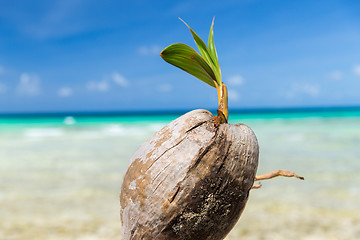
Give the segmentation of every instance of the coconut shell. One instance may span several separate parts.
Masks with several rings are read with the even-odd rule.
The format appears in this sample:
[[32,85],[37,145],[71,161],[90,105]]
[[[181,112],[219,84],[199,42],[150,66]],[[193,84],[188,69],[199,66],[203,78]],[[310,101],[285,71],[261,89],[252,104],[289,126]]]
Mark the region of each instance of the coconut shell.
[[213,116],[208,110],[194,110],[183,115],[170,123],[141,145],[132,158],[122,184],[120,196],[122,231],[122,240],[149,239],[181,239],[214,240],[223,239],[233,227],[239,218],[246,204],[257,171],[259,150],[258,143],[255,135],[249,127],[243,124],[222,124],[218,127],[214,127]]

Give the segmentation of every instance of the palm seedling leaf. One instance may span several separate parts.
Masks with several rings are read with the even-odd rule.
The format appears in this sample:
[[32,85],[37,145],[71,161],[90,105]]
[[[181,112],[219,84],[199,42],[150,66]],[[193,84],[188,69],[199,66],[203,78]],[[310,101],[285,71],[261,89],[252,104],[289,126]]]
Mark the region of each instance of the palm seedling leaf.
[[214,72],[212,68],[205,59],[192,48],[186,44],[180,43],[176,43],[169,46],[162,51],[160,55],[165,61],[181,69],[198,78],[213,87],[216,87],[215,83],[216,81],[216,77]]
[[217,54],[214,42],[214,36],[213,32],[214,18],[211,25],[208,42],[208,48],[209,54],[216,70],[215,69],[216,76],[218,81],[221,81],[221,72],[220,68]]

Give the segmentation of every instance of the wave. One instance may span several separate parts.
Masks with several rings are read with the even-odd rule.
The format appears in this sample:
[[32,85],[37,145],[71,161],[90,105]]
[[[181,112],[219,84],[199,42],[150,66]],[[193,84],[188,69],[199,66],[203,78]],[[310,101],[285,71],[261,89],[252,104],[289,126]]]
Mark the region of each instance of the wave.
[[33,138],[50,137],[59,137],[64,135],[64,133],[63,129],[59,128],[29,128],[31,129],[26,129],[24,135],[27,137]]

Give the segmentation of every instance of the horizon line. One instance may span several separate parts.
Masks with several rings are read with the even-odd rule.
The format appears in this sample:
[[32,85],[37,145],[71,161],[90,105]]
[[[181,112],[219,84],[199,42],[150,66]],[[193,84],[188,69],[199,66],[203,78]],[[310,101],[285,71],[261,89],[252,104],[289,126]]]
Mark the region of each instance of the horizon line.
[[[143,110],[115,110],[73,111],[50,111],[28,112],[8,112],[0,113],[0,117],[65,117],[69,116],[76,117],[104,116],[136,116],[159,115],[180,115],[195,109],[177,109],[147,110]],[[251,108],[241,108],[229,110],[229,113],[257,114],[285,113],[308,112],[315,112],[338,111],[360,111],[360,106],[313,106],[309,107],[303,106],[301,107],[273,107]],[[216,112],[216,109],[210,109],[209,112]]]

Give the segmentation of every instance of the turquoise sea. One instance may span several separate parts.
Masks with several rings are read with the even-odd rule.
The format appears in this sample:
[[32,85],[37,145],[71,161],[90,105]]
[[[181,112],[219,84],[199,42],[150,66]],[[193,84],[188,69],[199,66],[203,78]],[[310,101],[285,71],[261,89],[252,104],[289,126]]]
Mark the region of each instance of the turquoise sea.
[[[180,113],[168,113],[154,114],[141,114],[123,115],[109,114],[105,115],[71,114],[0,116],[0,239],[15,239],[19,240],[36,239],[78,239],[82,240],[99,239],[120,239],[119,201],[118,197],[123,175],[128,165],[130,157],[145,140],[172,120],[178,117]],[[313,110],[300,109],[288,111],[249,111],[230,114],[230,123],[244,123],[251,127],[257,135],[260,146],[260,155],[258,175],[279,169],[291,170],[306,178],[305,181],[288,178],[278,178],[261,182],[263,188],[252,190],[248,204],[237,225],[228,236],[228,240],[242,239],[249,240],[271,239],[276,240],[294,239],[307,240],[343,240],[360,239],[360,109],[317,109]]]

